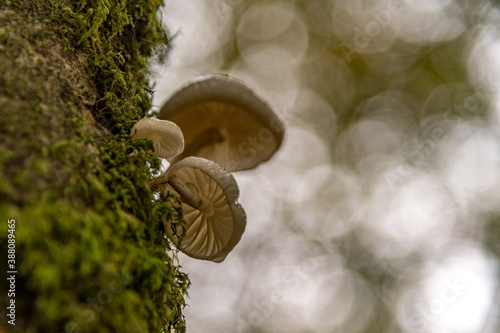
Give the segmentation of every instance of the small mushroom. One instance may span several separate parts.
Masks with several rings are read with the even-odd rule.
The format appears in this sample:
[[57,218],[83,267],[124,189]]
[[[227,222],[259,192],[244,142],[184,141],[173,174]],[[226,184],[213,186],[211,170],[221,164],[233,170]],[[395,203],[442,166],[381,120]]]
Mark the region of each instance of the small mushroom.
[[134,125],[131,131],[132,139],[148,139],[152,141],[154,149],[154,152],[149,151],[149,153],[157,157],[168,159],[181,153],[184,149],[184,138],[181,129],[174,123],[169,121],[146,117],[140,120]]
[[244,210],[237,200],[239,196],[239,190],[234,177],[217,164],[204,158],[188,157],[171,166],[163,176],[154,181],[154,185],[167,184],[162,191],[176,194],[181,198],[185,225],[177,223],[173,225],[163,217],[163,222],[168,236],[180,251],[193,258],[218,262],[222,262],[239,241],[246,227],[246,215]]
[[158,118],[173,121],[182,129],[187,147],[181,155],[168,159],[172,164],[188,156],[198,156],[212,160],[224,167],[228,172],[252,169],[261,163],[268,160],[279,148],[283,140],[285,130],[283,124],[267,102],[240,81],[227,75],[215,74],[202,77],[195,81],[188,84],[173,94],[160,110]]

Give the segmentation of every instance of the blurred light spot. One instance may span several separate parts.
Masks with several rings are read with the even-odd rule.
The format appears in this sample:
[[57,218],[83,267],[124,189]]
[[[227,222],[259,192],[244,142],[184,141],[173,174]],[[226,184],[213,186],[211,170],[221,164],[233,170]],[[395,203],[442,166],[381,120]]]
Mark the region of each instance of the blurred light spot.
[[[266,248],[250,271],[248,279],[249,288],[239,302],[246,310],[240,320],[240,328],[244,328],[248,331],[256,331],[264,329],[274,332],[292,332],[312,330],[316,332],[331,332],[337,330],[344,332],[357,332],[370,317],[373,306],[371,293],[366,284],[357,274],[343,269],[341,260],[335,252],[326,255],[321,246],[312,246],[300,237],[292,236],[285,231],[278,241],[264,245]],[[355,324],[350,321],[355,318]]]
[[308,23],[308,28],[311,33],[320,35],[331,36],[331,18],[328,11],[329,3],[322,1],[309,1],[305,10],[305,18]]
[[465,29],[464,17],[461,9],[457,2],[452,0],[431,0],[419,1],[418,3],[408,0],[402,0],[402,6],[401,15],[397,16],[392,27],[397,32],[400,38],[408,42],[422,44],[434,43],[453,39],[462,34]]
[[[224,285],[218,281],[212,281],[213,286],[209,286],[205,284],[200,285],[196,288],[190,287],[190,295],[192,295],[188,301],[189,306],[185,308],[184,315],[194,318],[186,324],[190,331],[205,332],[226,331],[231,331],[234,324],[232,321],[223,321],[214,323],[212,318],[232,318],[234,311],[232,304],[237,303],[234,287],[234,283],[231,284],[232,288],[223,288]],[[193,281],[190,275],[192,285],[194,285]],[[201,326],[193,326],[197,324]],[[204,288],[198,288],[202,286]],[[205,280],[204,282],[209,282]]]
[[294,228],[311,237],[318,239],[330,239],[344,235],[356,226],[360,213],[362,205],[360,201],[360,186],[356,177],[346,169],[325,164],[311,169],[296,181],[296,185],[292,187],[289,196],[289,201],[293,202],[294,211],[290,222],[294,221]]
[[[298,71],[298,76],[305,92],[306,96],[315,93],[323,97],[334,109],[336,113],[341,113],[349,106],[356,92],[357,85],[354,81],[353,76],[351,71],[343,59],[337,57],[332,54],[327,53],[320,55],[312,55],[303,61]],[[296,102],[301,102],[301,95]],[[319,118],[310,119],[317,122]]]
[[488,18],[490,22],[477,32],[475,38],[471,38],[470,51],[468,61],[468,71],[472,81],[475,83],[479,97],[489,99],[492,103],[493,110],[492,117],[499,133],[500,133],[500,65],[498,61],[500,57],[500,35],[498,27],[498,23],[500,19],[500,13],[497,9],[490,12]]
[[298,127],[288,126],[285,140],[280,150],[266,165],[266,174],[269,182],[273,188],[273,194],[277,199],[286,200],[287,194],[292,192],[295,181],[304,173],[318,165],[324,164],[330,162],[330,155],[325,142],[312,132]]
[[498,264],[485,252],[474,244],[456,243],[439,257],[435,257],[415,272],[416,276],[411,276],[408,285],[404,285],[398,304],[398,320],[407,332],[419,332],[437,333],[448,332],[465,333],[481,331],[490,309],[494,306],[495,291],[498,287],[497,277],[498,271]]
[[[366,323],[370,316],[373,306],[371,294],[365,283],[356,273],[348,271],[338,272],[333,272],[325,269],[321,274],[315,275],[308,281],[308,285],[303,287],[289,299],[291,311],[298,317],[300,325],[303,326],[303,331],[323,332],[328,333],[333,331],[337,331],[346,333],[351,332],[359,332]],[[356,318],[356,325],[349,320],[354,317]],[[291,312],[289,316],[294,316]]]
[[487,25],[477,32],[476,38],[473,38],[468,61],[468,69],[471,76],[476,83],[488,85],[485,88],[489,89],[498,88],[500,83],[500,65],[498,62],[500,55],[500,36],[498,30],[498,19],[500,19],[500,13],[496,12],[496,18],[497,22]]
[[168,96],[182,85],[196,77],[213,72],[223,63],[226,46],[233,36],[229,33],[232,22],[231,12],[224,3],[215,7],[196,0],[169,0],[160,8],[161,12],[162,23],[166,26],[170,39],[170,52],[167,60],[168,66],[155,64],[151,68],[151,75],[156,81],[155,88],[156,92],[153,96],[153,110],[159,109]]
[[421,71],[421,66],[412,71],[409,70],[421,56],[421,52],[420,47],[408,43],[398,42],[384,52],[370,53],[363,56],[365,61],[374,72],[386,75],[394,75],[404,73],[407,78],[411,75],[414,76]]
[[396,258],[407,255],[416,251],[427,253],[435,251],[444,245],[449,241],[453,227],[457,220],[455,204],[447,191],[440,184],[436,178],[419,174],[415,174],[404,183],[393,189],[388,189],[381,187],[375,187],[369,199],[367,208],[362,227],[358,232],[363,243],[380,258]]
[[461,118],[469,118],[481,116],[481,101],[469,85],[455,83],[453,84],[439,85],[429,93],[422,107],[422,116],[440,115],[441,119],[445,121],[448,121]]
[[308,128],[322,138],[331,141],[334,139],[337,134],[337,129],[336,114],[329,103],[309,89],[302,89],[299,93],[295,101],[289,117],[291,124],[296,124],[305,128]]
[[248,9],[241,18],[237,29],[238,39],[238,45],[241,55],[249,67],[263,70],[275,68],[285,70],[285,68],[297,63],[303,57],[308,45],[308,36],[307,29],[301,18],[297,14],[294,7],[285,3],[267,2],[257,4]]
[[415,127],[417,122],[413,111],[414,107],[410,96],[396,90],[390,90],[388,91],[384,91],[362,102],[357,109],[358,115],[368,119],[381,120],[387,123],[393,131],[401,133],[406,133]]
[[[212,63],[216,59],[213,58],[214,52],[218,54],[218,62],[222,62],[221,46],[229,36],[225,35],[228,25],[231,21],[230,12],[226,11],[221,11],[215,6],[208,6],[206,3],[194,0],[169,0],[161,9],[168,18],[165,22],[170,33],[176,37],[172,39],[173,51],[170,58],[171,66],[187,66],[195,64],[201,66],[203,58],[212,55]],[[218,18],[208,20],[207,17]],[[190,18],[188,21],[186,17]]]
[[442,178],[446,181],[457,201],[466,204],[469,208],[491,210],[500,208],[500,194],[498,190],[500,186],[500,143],[498,135],[494,133],[487,124],[468,122],[457,126],[443,141],[439,148],[442,153],[440,171]]
[[244,61],[238,60],[231,70],[230,74],[243,80],[250,86],[258,91],[259,95],[263,96],[267,102],[269,102],[278,113],[285,116],[293,108],[293,104],[301,88],[300,84],[295,77],[293,70],[287,69],[286,70],[279,66],[268,71],[251,69],[246,65]]
[[[235,255],[231,255],[221,264],[215,270],[213,263],[194,259],[186,256],[181,253],[179,254],[182,264],[189,274],[191,285],[189,289],[189,293],[190,297],[186,299],[187,305],[183,310],[184,315],[189,318],[187,325],[189,331],[203,332],[232,331],[237,322],[234,316],[234,305],[239,303],[239,290],[243,288],[245,281],[240,278],[245,275],[245,268],[242,261]],[[220,318],[225,318],[225,320],[217,321],[211,320],[215,317]]]
[[[184,271],[189,272],[192,283],[186,313],[189,332],[370,332],[396,315],[391,331],[477,333],[489,312],[498,266],[475,244],[449,246],[459,239],[478,239],[483,236],[484,220],[500,208],[500,152],[498,135],[500,131],[499,56],[499,11],[492,4],[450,0],[320,1],[297,2],[228,0],[212,5],[190,0],[170,0],[164,10],[171,37],[176,32],[168,70],[158,67],[155,105],[185,82],[201,74],[224,70],[244,80],[273,106],[287,123],[287,133],[282,148],[270,161],[249,172],[235,174],[241,190],[240,200],[248,215],[247,231],[233,253],[221,265],[197,261],[179,254]],[[494,102],[491,117],[497,119],[498,133],[478,121],[489,98]],[[387,279],[372,281],[370,274],[387,265]],[[386,314],[375,305],[381,301],[394,302],[394,311]],[[476,92],[469,88],[462,74],[465,59],[470,80],[476,82]],[[395,278],[400,288],[385,283]],[[379,289],[390,297],[379,299]],[[363,60],[350,63],[358,54]],[[359,269],[360,275],[344,267]]]
[[391,128],[392,127],[381,119],[368,119],[360,121],[353,125],[346,131],[339,138],[335,154],[336,162],[352,167],[362,175],[366,177],[377,175],[386,170],[388,166],[393,165],[401,142],[401,135]]
[[[247,226],[243,237],[242,242],[252,241],[254,237],[260,238],[263,233],[275,233],[278,226],[279,215],[281,211],[279,203],[272,194],[277,190],[264,174],[268,173],[260,168],[259,169],[242,173],[235,173],[234,176],[238,184],[240,192],[240,196],[239,201],[245,209],[247,216]],[[234,251],[238,250],[237,246]]]
[[395,166],[400,161],[406,147],[406,142],[411,138],[415,131],[416,119],[414,112],[414,107],[410,108],[411,98],[395,91],[385,91],[368,99],[359,105],[356,110],[356,117],[361,119],[348,127],[339,137],[334,148],[335,161],[342,164],[353,168],[365,177],[379,177]]
[[266,41],[278,38],[285,33],[287,29],[291,26],[295,17],[295,11],[292,5],[284,3],[269,2],[265,3],[257,4],[248,9],[240,21],[238,28],[238,34],[242,37],[254,41]]
[[377,2],[369,2],[358,0],[353,1],[336,1],[332,10],[332,23],[337,37],[341,40],[340,47],[349,63],[353,53],[360,54],[376,52],[383,52],[390,48],[396,39],[397,35],[390,27],[393,23],[395,15],[399,15],[399,10],[392,5],[393,1]]

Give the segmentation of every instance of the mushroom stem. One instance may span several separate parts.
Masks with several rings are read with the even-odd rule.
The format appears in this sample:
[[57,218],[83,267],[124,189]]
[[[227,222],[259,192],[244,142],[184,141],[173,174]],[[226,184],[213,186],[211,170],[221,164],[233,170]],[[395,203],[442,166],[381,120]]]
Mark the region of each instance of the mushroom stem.
[[207,205],[207,200],[203,200],[198,193],[194,186],[188,186],[191,184],[185,184],[182,182],[175,176],[168,178],[164,175],[161,176],[150,181],[150,186],[152,190],[166,184],[168,184],[179,194],[181,201],[197,209],[203,207]]
[[164,174],[154,179],[149,182],[151,189],[154,189],[158,187],[167,183],[168,183],[168,179],[167,178]]
[[190,142],[188,146],[186,146],[182,156],[196,156],[199,151],[206,145],[215,142],[221,142],[224,140],[224,136],[222,134],[218,129],[211,127],[206,130],[198,135]]
[[179,195],[181,200],[192,207],[197,209],[202,206],[203,202],[202,198],[200,196],[197,192],[195,188],[189,186],[189,184],[185,184],[178,180],[177,176],[173,176],[168,179],[169,184]]

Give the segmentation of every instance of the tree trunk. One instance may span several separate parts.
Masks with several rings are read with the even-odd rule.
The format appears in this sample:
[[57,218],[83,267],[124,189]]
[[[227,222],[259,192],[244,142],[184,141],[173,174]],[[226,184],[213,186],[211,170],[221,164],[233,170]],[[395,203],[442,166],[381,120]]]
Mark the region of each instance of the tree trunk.
[[9,317],[2,316],[2,326],[14,332],[153,332],[184,331],[184,322],[181,311],[189,282],[186,275],[179,271],[165,251],[170,249],[159,216],[163,213],[167,218],[180,219],[180,211],[172,198],[155,198],[147,183],[159,170],[160,162],[146,153],[144,141],[130,141],[129,128],[150,109],[151,91],[147,77],[147,59],[154,55],[160,59],[165,57],[167,36],[156,19],[156,12],[163,0],[0,0],[0,202],[2,258],[2,276],[13,277],[2,295]]

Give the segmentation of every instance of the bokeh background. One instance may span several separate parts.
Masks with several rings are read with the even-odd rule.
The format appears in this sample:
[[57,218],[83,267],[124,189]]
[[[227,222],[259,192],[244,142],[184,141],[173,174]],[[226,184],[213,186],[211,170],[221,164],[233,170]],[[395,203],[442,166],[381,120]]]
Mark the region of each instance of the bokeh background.
[[208,73],[228,73],[241,79],[267,99],[287,125],[286,141],[272,160],[254,170],[235,174],[241,190],[240,200],[248,215],[247,229],[239,245],[222,264],[198,261],[179,253],[179,263],[192,282],[185,312],[189,332],[384,332],[491,333],[500,332],[499,262],[500,246],[500,10],[490,1],[419,0],[347,1],[311,0],[281,1],[227,0],[223,1],[168,0],[158,15],[171,35],[171,53],[166,65],[154,65],[154,107],[157,111],[172,93],[187,81]]

